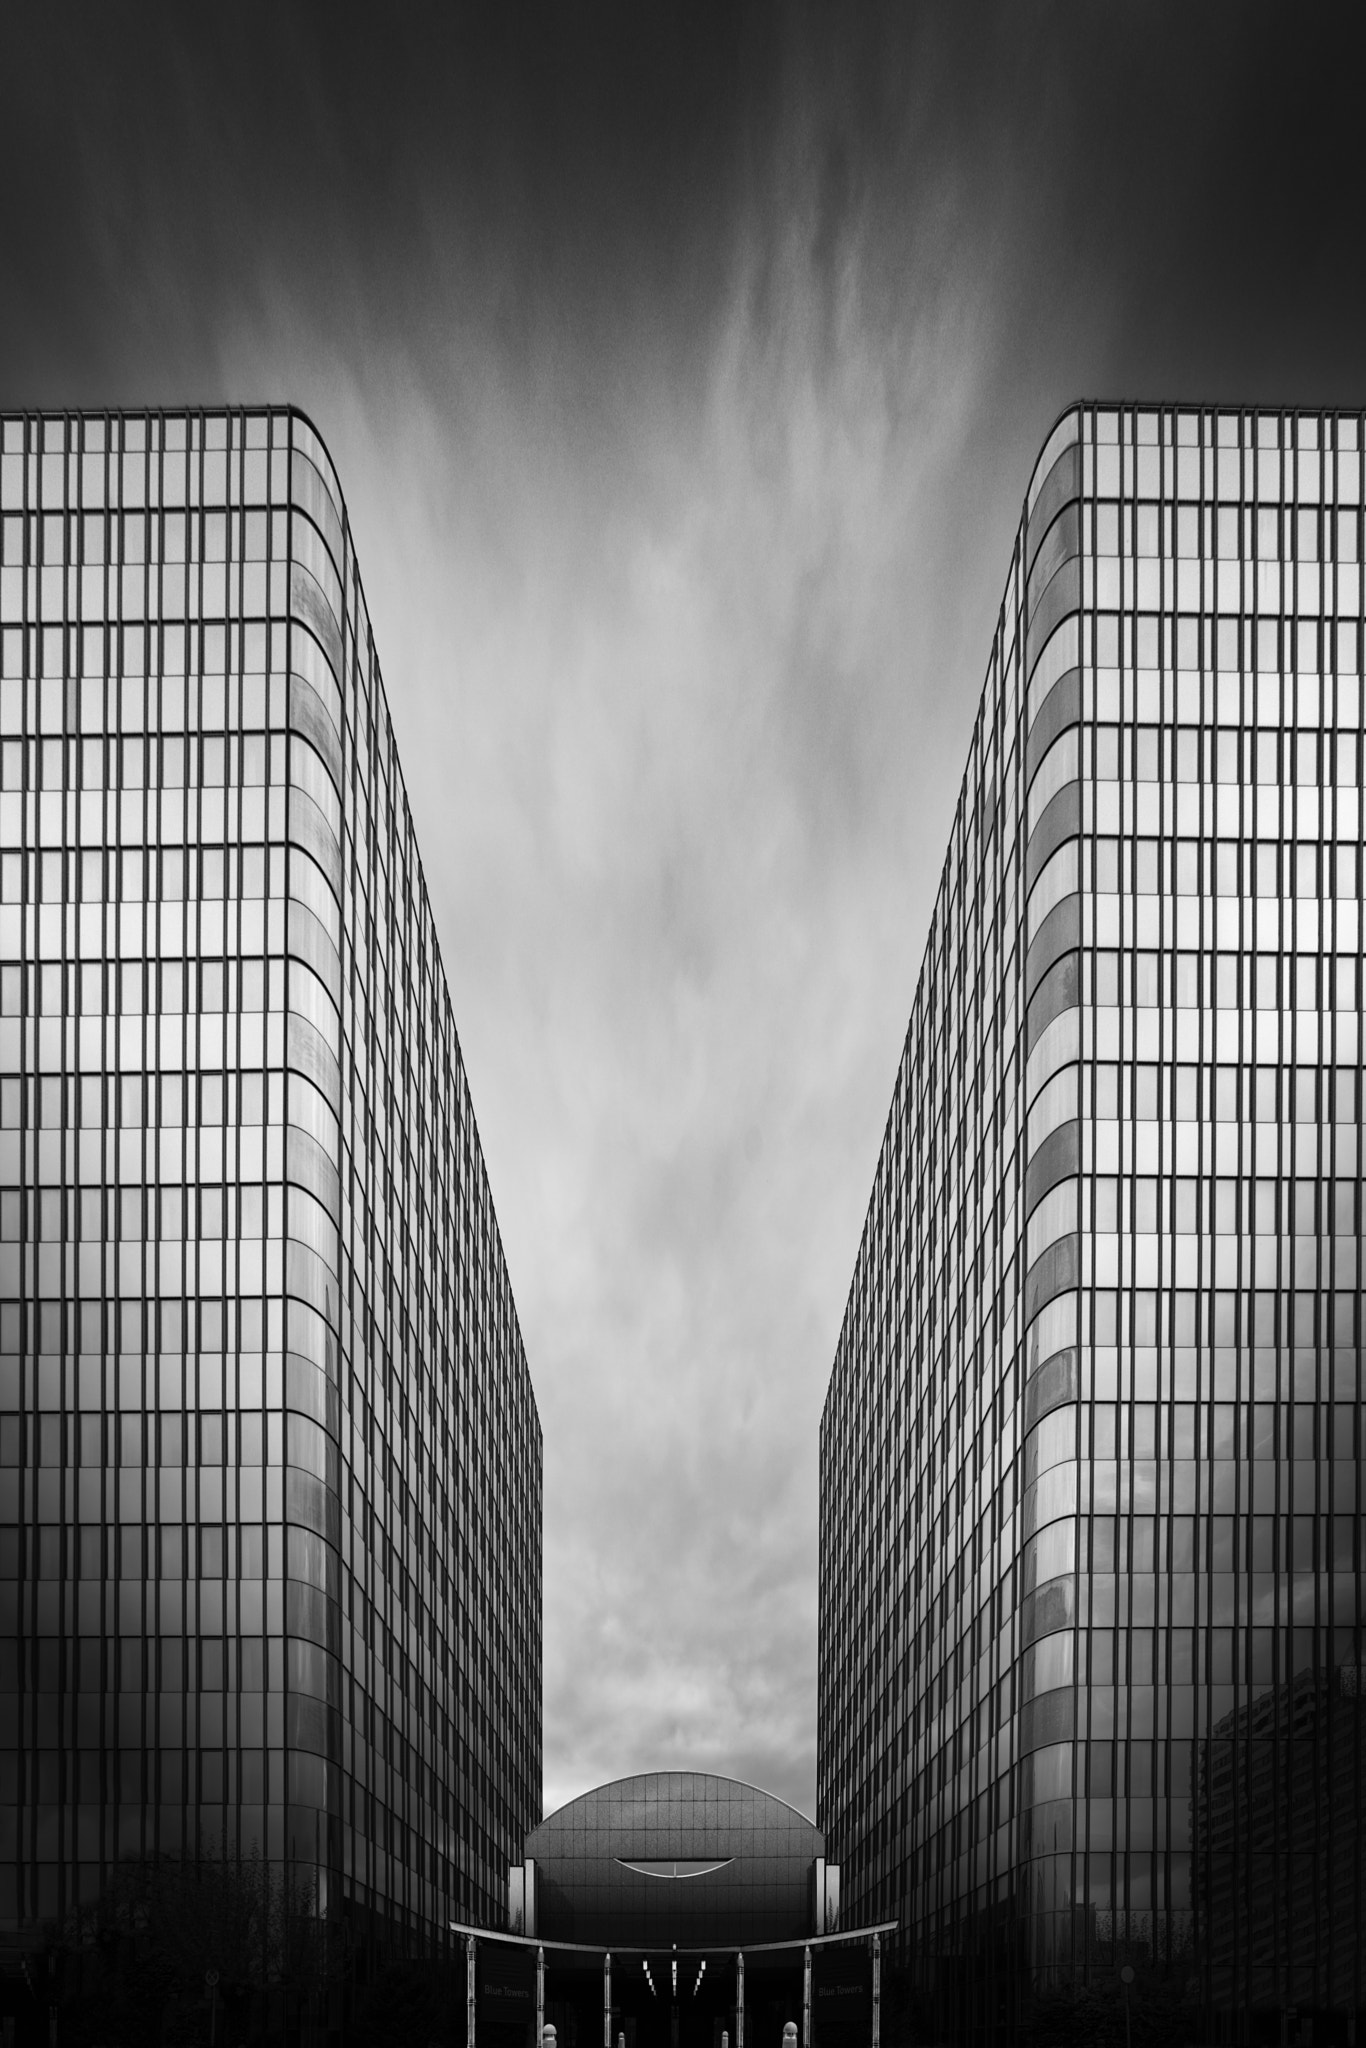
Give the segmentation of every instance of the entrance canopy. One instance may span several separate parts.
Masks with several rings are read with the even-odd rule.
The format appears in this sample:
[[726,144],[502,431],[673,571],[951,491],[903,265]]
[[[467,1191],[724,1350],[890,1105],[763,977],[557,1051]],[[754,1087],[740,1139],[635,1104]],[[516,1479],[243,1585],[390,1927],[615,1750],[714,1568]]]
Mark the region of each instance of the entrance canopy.
[[465,1939],[467,1999],[466,2048],[525,2048],[527,2024],[539,2048],[592,2040],[600,2023],[603,2048],[721,2048],[725,2042],[789,2048],[866,2048],[880,2048],[880,1939],[896,1925],[888,1922],[821,1937],[741,1948],[613,1950],[496,1932],[452,1922],[451,1931]]

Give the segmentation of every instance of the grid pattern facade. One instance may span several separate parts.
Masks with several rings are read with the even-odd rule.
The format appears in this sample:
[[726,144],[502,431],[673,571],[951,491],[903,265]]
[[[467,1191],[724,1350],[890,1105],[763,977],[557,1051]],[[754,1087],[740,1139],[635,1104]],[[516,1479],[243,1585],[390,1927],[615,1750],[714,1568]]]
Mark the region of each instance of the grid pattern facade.
[[1216,2006],[1365,2006],[1360,1692],[1362,420],[1356,416],[1085,406],[1064,415],[1041,456],[1026,500],[822,1418],[819,1811],[854,1920],[900,1914],[906,1954],[924,1989],[990,2019],[1007,1982],[1068,1984],[1128,1956],[1194,1973]]
[[540,1811],[541,1434],[341,493],[326,450],[300,414],[282,411],[4,418],[0,432],[0,1924],[49,1919],[96,1893],[120,1858],[259,1850],[317,1888],[317,1904],[415,1934],[500,1911],[505,1866]]
[[[536,1862],[537,1932],[543,1938],[661,1946],[794,1940],[812,1932],[812,1867],[823,1852],[822,1836],[809,1820],[774,1796],[745,1784],[703,1773],[657,1772],[615,1781],[582,1795],[543,1821],[527,1840],[525,1854]],[[667,1863],[673,1859],[721,1866],[680,1877],[630,1869],[629,1864]]]

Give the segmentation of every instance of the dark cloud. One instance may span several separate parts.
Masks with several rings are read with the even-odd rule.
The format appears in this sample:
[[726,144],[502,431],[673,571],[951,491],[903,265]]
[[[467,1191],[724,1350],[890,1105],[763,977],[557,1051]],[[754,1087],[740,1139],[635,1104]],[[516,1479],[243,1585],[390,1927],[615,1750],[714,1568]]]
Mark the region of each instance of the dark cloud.
[[771,6],[11,7],[0,24],[0,397],[52,405],[293,398],[314,413],[337,459],[353,520],[546,1432],[547,1793],[552,1802],[620,1769],[693,1761],[755,1779],[809,1807],[814,1773],[816,1426],[1022,493],[1051,419],[1079,392],[1361,403],[1363,181],[1351,13],[1258,6],[814,6]]
[[[145,379],[155,344],[210,364],[217,325],[237,307],[267,322],[280,290],[329,320],[335,343],[363,369],[381,344],[404,347],[453,397],[463,331],[483,333],[513,385],[569,387],[598,426],[629,370],[683,374],[729,301],[738,234],[779,246],[795,205],[808,208],[809,269],[827,317],[853,262],[861,316],[894,327],[970,263],[997,277],[1022,318],[1014,340],[1036,367],[1087,295],[1104,295],[1125,367],[1179,372],[1209,338],[1241,358],[1246,378],[1353,373],[1346,321],[1363,297],[1351,250],[1361,191],[1350,11],[1269,6],[834,8],[772,5],[570,5],[383,8],[68,6],[9,10],[2,33],[6,296],[23,316],[6,357],[54,388],[74,377]],[[769,269],[760,261],[752,277],[762,318]]]
[[[771,20],[723,7],[472,7],[333,10],[251,5],[219,10],[117,6],[14,10],[7,16],[3,96],[8,270],[36,308],[71,315],[58,373],[104,372],[123,342],[136,376],[154,297],[172,345],[211,352],[213,324],[266,284],[332,316],[341,345],[364,361],[380,338],[399,339],[441,377],[453,331],[474,323],[497,347],[505,375],[523,386],[557,373],[597,396],[565,340],[613,345],[622,332],[675,331],[716,298],[725,269],[724,221],[749,119],[762,118]],[[91,333],[92,315],[113,309],[120,323]]]

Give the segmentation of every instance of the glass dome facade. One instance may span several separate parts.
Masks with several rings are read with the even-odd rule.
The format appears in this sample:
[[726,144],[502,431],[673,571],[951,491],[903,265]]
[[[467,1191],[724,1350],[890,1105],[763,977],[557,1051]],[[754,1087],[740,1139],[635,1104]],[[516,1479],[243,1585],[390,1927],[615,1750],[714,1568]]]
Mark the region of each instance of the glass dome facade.
[[544,1820],[526,1839],[526,1858],[535,1865],[536,1932],[542,1939],[661,1948],[798,1940],[812,1931],[812,1865],[824,1855],[824,1837],[811,1821],[774,1796],[736,1781],[702,1773],[658,1772],[621,1779],[587,1792]]

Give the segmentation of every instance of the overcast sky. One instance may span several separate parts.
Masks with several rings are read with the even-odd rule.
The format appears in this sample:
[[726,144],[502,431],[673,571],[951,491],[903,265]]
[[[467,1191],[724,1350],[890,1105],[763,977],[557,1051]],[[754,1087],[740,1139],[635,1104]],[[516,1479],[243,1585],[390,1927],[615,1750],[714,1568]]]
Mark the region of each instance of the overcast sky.
[[0,404],[58,406],[296,401],[318,422],[345,489],[545,1434],[546,1809],[606,1778],[656,1765],[711,1769],[757,1781],[809,1811],[814,1803],[818,1421],[1015,526],[1032,462],[1060,408],[1082,394],[1366,404],[1359,75],[1347,13],[1286,7],[650,5],[407,9],[344,9],[10,6],[0,27]]

